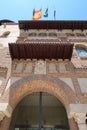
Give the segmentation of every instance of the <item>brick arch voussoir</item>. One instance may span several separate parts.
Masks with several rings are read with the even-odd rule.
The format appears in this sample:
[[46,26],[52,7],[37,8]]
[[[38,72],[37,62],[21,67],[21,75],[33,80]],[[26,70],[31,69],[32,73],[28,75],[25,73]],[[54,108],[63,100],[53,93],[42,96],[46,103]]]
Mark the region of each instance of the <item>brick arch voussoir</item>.
[[[14,109],[20,101],[26,96],[34,92],[38,92],[42,91],[43,92],[47,92],[53,95],[59,99],[66,108],[68,104],[76,102],[75,101],[75,96],[74,92],[70,89],[70,87],[60,80],[56,78],[50,76],[40,75],[34,76],[36,75],[32,75],[27,77],[26,77],[22,79],[21,79],[13,84],[10,88],[10,104]],[[71,97],[73,98],[70,98]]]

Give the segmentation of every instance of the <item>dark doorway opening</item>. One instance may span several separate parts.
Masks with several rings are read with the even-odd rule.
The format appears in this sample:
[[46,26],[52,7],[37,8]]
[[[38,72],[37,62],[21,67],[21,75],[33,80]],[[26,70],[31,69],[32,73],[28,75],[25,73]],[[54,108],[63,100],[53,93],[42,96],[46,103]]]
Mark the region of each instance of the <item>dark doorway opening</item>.
[[18,105],[15,109],[12,116],[12,120],[10,125],[10,129],[8,130],[69,130],[68,121],[66,111],[62,103],[55,97],[47,93],[43,92],[39,92],[37,93],[33,93],[25,97]]

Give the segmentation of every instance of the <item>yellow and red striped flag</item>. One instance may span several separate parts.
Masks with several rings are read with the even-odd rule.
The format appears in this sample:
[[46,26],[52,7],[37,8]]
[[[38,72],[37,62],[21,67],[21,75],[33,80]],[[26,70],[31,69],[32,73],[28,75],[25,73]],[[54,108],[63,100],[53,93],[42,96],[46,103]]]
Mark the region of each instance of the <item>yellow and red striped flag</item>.
[[42,9],[36,10],[34,8],[33,12],[33,16],[32,18],[33,20],[37,20],[41,19],[42,15]]

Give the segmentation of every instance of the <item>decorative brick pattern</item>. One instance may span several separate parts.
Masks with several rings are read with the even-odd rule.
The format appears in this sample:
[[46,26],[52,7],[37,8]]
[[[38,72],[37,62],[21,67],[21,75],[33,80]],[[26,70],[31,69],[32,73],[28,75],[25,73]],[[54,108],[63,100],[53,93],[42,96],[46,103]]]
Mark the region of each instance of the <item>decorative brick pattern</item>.
[[[67,85],[62,81],[58,79],[51,76],[41,75],[33,75],[26,77],[22,79],[21,79],[13,84],[10,88],[9,92],[10,91],[9,95],[10,93],[10,103],[13,108],[16,107],[16,106],[19,102],[20,101],[27,95],[33,92],[38,92],[42,91],[43,92],[47,92],[55,96],[63,103],[66,108],[68,107],[66,106],[70,103],[75,103],[76,98],[74,93],[68,85]],[[4,94],[3,97],[7,95],[5,94]],[[69,98],[70,97],[72,98]]]

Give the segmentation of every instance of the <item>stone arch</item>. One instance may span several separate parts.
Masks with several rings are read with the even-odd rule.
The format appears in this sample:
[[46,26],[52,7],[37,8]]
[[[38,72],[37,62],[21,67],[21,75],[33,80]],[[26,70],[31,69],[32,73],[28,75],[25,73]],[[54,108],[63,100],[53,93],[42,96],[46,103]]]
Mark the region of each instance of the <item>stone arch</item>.
[[67,110],[68,104],[73,103],[75,103],[76,98],[74,93],[70,87],[65,83],[59,79],[55,77],[43,75],[31,75],[29,76],[24,78],[19,80],[20,81],[17,81],[13,84],[11,85],[10,90],[10,96],[9,100],[10,104],[13,108],[14,109],[21,100],[26,96],[34,92],[47,92],[55,96],[56,98],[57,96],[58,101],[59,99]]
[[80,48],[87,49],[87,45],[85,44],[77,43],[79,44],[75,44],[75,48]]

